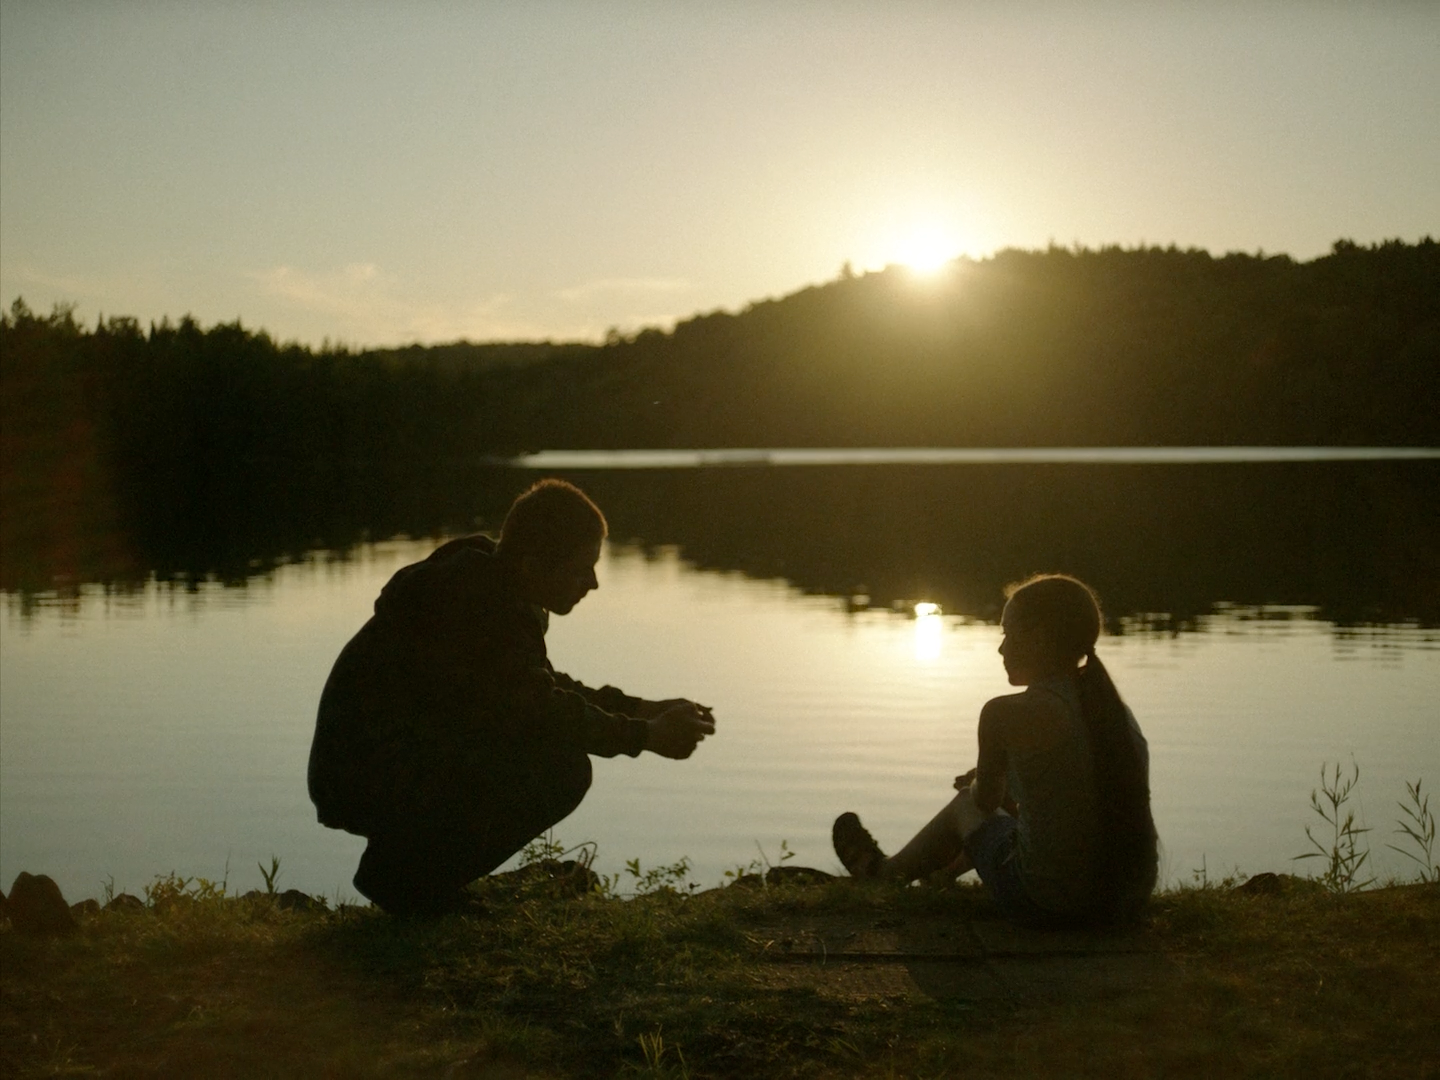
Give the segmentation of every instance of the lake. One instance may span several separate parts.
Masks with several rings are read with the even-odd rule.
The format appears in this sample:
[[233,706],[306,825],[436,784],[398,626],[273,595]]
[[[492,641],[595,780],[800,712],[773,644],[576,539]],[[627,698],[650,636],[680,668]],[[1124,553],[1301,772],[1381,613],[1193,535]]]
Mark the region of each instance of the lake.
[[[597,592],[550,629],[555,666],[596,686],[607,681],[646,696],[688,695],[715,707],[720,732],[688,761],[600,760],[589,798],[556,832],[567,845],[593,840],[608,874],[636,856],[648,867],[690,858],[693,879],[708,887],[754,859],[779,860],[782,840],[800,863],[834,870],[828,826],[841,810],[856,810],[887,847],[897,846],[946,800],[952,776],[973,764],[976,716],[984,699],[1007,690],[996,652],[1001,586],[1035,569],[1067,569],[1099,587],[1111,618],[1101,652],[1150,739],[1155,812],[1169,880],[1294,868],[1309,826],[1324,826],[1308,805],[1322,761],[1360,764],[1356,806],[1379,874],[1408,874],[1411,865],[1387,848],[1406,781],[1440,782],[1440,589],[1438,583],[1435,461],[877,463],[861,466],[606,469],[571,460],[563,470],[593,494],[612,519]],[[304,771],[316,700],[331,663],[395,568],[424,557],[442,537],[494,525],[532,472],[487,469],[449,479],[443,505],[388,512],[412,536],[338,543],[309,521],[260,522],[214,551],[194,537],[120,538],[124,565],[40,589],[7,583],[0,633],[0,881],[23,869],[51,874],[71,900],[100,893],[103,881],[137,892],[159,872],[228,878],[233,891],[261,886],[257,862],[281,858],[280,885],[344,898],[364,840],[318,827],[305,794]],[[353,499],[356,516],[333,527],[352,536],[385,515]]]

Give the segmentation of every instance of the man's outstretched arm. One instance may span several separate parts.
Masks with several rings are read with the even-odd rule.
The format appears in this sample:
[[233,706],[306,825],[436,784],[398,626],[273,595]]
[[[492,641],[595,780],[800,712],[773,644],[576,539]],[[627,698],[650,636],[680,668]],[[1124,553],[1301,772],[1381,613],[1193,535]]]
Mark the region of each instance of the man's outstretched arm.
[[[686,699],[648,700],[629,695],[611,685],[594,689],[561,672],[551,670],[549,674],[555,688],[582,697],[588,705],[585,718],[586,748],[590,753],[608,757],[620,753],[635,755],[644,749],[675,759],[688,758],[702,739],[716,730],[711,708]],[[646,725],[642,737],[639,721]]]

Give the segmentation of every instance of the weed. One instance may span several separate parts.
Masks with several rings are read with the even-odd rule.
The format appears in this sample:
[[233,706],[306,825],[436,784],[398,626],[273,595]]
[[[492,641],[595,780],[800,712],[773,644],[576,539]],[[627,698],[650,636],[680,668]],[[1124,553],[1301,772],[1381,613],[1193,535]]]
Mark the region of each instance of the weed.
[[1243,876],[1237,867],[1229,874],[1216,881],[1209,878],[1206,855],[1202,853],[1202,863],[1200,867],[1192,870],[1192,877],[1195,888],[1202,891],[1211,890],[1227,890],[1233,888],[1241,881]]
[[698,889],[698,883],[689,880],[690,862],[686,856],[675,863],[642,870],[637,857],[626,861],[626,872],[634,879],[636,895],[645,895],[658,892],[668,892],[686,896]]
[[1295,856],[1295,860],[1321,858],[1326,861],[1326,868],[1319,879],[1332,893],[1345,893],[1360,890],[1373,883],[1375,878],[1359,879],[1369,855],[1368,847],[1362,848],[1361,837],[1371,829],[1356,824],[1353,811],[1345,808],[1359,779],[1359,765],[1352,760],[1352,770],[1348,776],[1343,776],[1339,762],[1334,763],[1333,772],[1327,772],[1327,765],[1322,762],[1319,789],[1312,789],[1311,806],[1330,828],[1329,846],[1316,839],[1310,827],[1306,827],[1306,836],[1316,850]]
[[[689,1080],[690,1075],[683,1053],[678,1045],[666,1046],[661,1029],[657,1029],[653,1034],[641,1034],[638,1039],[645,1065],[637,1067],[633,1065],[629,1068],[632,1074],[650,1078],[669,1080]],[[673,1065],[666,1059],[673,1049],[678,1064]]]
[[1212,882],[1208,875],[1208,866],[1206,854],[1202,853],[1201,867],[1192,869],[1192,878],[1194,887],[1202,891],[1222,887],[1223,883]]
[[[638,857],[626,861],[624,873],[634,881],[634,894],[671,893],[687,895],[695,891],[700,884],[689,880],[690,860],[685,856],[674,864],[644,869]],[[552,830],[532,841],[520,853],[520,868],[547,862],[560,862],[571,856],[582,870],[591,871],[598,852],[598,844],[589,840],[569,848],[557,839]],[[592,891],[607,899],[618,898],[620,875],[597,875]]]
[[[794,857],[795,853],[788,848],[788,840],[782,839],[780,845],[778,863],[782,865],[787,861]],[[761,858],[764,862],[766,868],[771,869],[776,864],[772,864],[765,852],[763,847],[757,839],[755,842]]]
[[1407,837],[1419,851],[1418,855],[1411,851],[1394,845],[1386,845],[1420,866],[1420,880],[1440,884],[1440,865],[1436,861],[1434,850],[1436,834],[1436,821],[1428,806],[1428,794],[1422,794],[1421,779],[1412,784],[1406,783],[1406,788],[1410,803],[1397,803],[1406,818],[1397,820],[1398,828],[1394,831]]
[[144,887],[146,905],[152,908],[159,909],[169,906],[177,901],[207,901],[224,899],[226,892],[226,883],[216,883],[201,877],[181,878],[172,871],[165,875],[157,875],[154,882]]
[[[520,866],[523,867],[547,861],[559,861],[568,853],[565,845],[555,838],[553,830],[549,830],[542,836],[536,837],[520,851]],[[594,847],[592,842],[580,844],[579,848]]]
[[752,878],[759,877],[764,867],[760,860],[754,859],[748,864],[739,864],[733,869],[724,871],[724,878],[729,880],[729,884],[734,884],[744,878]]
[[[755,844],[760,857],[751,860],[748,864],[739,864],[733,869],[724,871],[724,877],[732,885],[744,879],[764,878],[765,871],[773,869],[776,863],[772,863],[760,842],[756,839]],[[788,847],[788,841],[782,838],[777,862],[782,865],[787,861],[795,857],[795,852]],[[722,886],[727,882],[721,881]]]
[[280,871],[280,859],[272,853],[270,870],[267,872],[262,862],[257,864],[265,883],[267,895],[273,896],[277,894],[276,884]]

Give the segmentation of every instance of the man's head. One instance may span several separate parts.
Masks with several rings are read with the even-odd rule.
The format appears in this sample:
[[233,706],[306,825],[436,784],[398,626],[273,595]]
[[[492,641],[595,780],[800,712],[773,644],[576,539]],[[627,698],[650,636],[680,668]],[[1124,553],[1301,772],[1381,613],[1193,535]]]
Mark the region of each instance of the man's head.
[[602,512],[578,487],[558,479],[539,480],[513,502],[503,525],[496,553],[513,568],[522,597],[556,614],[565,615],[590,591],[598,587],[594,571],[608,527]]

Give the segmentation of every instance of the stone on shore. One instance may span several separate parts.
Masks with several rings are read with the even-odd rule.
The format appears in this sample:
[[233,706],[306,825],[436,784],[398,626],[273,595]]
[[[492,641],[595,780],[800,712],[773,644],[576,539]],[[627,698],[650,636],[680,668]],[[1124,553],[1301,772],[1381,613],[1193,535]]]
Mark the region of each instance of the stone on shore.
[[77,930],[76,921],[57,884],[47,875],[33,875],[22,871],[14,881],[6,906],[9,918],[15,930],[27,933],[61,935],[73,933]]
[[323,910],[327,907],[323,901],[295,889],[289,889],[279,893],[275,898],[276,906],[282,910],[291,910],[312,911]]

